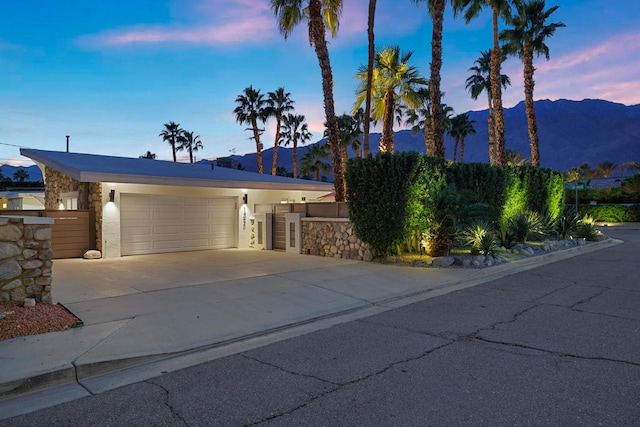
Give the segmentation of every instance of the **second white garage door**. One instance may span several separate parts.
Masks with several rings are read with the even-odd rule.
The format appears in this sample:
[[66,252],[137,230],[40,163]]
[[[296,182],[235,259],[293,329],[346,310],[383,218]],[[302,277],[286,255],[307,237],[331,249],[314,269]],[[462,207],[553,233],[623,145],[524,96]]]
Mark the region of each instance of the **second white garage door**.
[[235,246],[236,215],[236,198],[195,198],[132,194],[122,194],[120,199],[121,211],[121,254],[127,255],[196,250],[230,248]]

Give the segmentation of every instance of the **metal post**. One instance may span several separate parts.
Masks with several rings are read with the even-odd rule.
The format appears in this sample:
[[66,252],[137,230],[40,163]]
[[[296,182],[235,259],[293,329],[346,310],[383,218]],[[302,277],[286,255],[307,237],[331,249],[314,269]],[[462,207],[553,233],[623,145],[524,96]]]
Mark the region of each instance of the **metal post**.
[[69,152],[69,140],[70,136],[68,134],[66,137],[66,152]]

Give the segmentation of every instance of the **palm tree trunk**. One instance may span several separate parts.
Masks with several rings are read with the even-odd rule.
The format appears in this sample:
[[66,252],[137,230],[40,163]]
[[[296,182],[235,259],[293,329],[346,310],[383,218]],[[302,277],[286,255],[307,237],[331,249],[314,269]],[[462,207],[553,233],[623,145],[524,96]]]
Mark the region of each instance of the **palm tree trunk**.
[[274,144],[272,164],[272,173],[270,173],[274,176],[276,175],[277,165],[277,160],[279,143],[281,128],[281,117],[277,117],[275,141]]
[[540,166],[539,145],[533,95],[535,83],[533,77],[534,72],[533,61],[533,54],[529,40],[524,45],[523,53],[524,71],[524,80],[525,100],[526,112],[531,151],[531,159],[532,165],[538,167]]
[[464,139],[461,139],[460,146],[460,163],[464,163],[464,158],[465,144]]
[[394,96],[393,89],[387,89],[385,92],[384,101],[383,126],[381,139],[380,142],[380,151],[392,153],[394,152],[394,139],[393,130],[395,101]]
[[332,168],[334,176],[335,202],[341,202],[345,201],[345,185],[342,167],[340,145],[337,121],[335,111],[333,92],[333,79],[328,50],[325,35],[325,28],[321,11],[321,0],[310,0],[308,8],[310,20],[310,31],[321,71],[324,100],[324,107],[327,124],[328,137],[328,141],[331,151]]
[[432,51],[431,74],[429,83],[432,113],[432,118],[434,149],[434,155],[440,157],[444,157],[445,155],[443,116],[441,101],[441,94],[440,85],[441,77],[440,73],[442,65],[442,41],[443,21],[445,6],[445,0],[433,0],[431,11],[433,23],[432,36]]
[[364,158],[365,157],[370,154],[370,128],[371,106],[371,96],[375,49],[374,36],[374,26],[375,18],[376,0],[369,0],[368,21],[368,61],[367,80],[365,104],[365,109],[363,121],[363,145],[362,149]]
[[189,150],[190,163],[193,163],[193,150],[191,146],[190,145]]
[[343,144],[342,149],[342,167],[344,172],[346,169],[346,163],[348,159],[348,148],[347,146]]
[[504,161],[505,141],[504,115],[502,101],[500,72],[501,62],[501,52],[499,44],[498,27],[498,21],[499,13],[498,9],[494,6],[492,15],[494,44],[491,57],[491,74],[490,72],[492,97],[494,102],[495,125],[496,151],[496,165],[503,165]]
[[261,174],[263,173],[262,150],[261,151],[260,134],[258,128],[257,121],[254,116],[251,120],[254,138],[256,142],[256,149],[258,168],[258,173]]
[[454,149],[453,158],[453,162],[456,162],[457,157],[457,153],[459,142],[459,137],[455,137],[454,140]]
[[295,137],[293,140],[293,178],[297,178],[297,140]]
[[318,167],[316,167],[315,170],[315,181],[319,181],[320,168]]
[[176,143],[175,138],[172,137],[171,141],[171,145],[173,156],[173,161],[176,162],[177,162],[176,151]]
[[433,132],[433,129],[430,118],[426,118],[423,131],[424,136],[424,140],[426,149],[426,156],[434,156]]
[[492,99],[491,94],[489,90],[487,90],[488,102],[488,127],[489,149],[489,161],[491,165],[495,165],[496,161],[495,138],[495,129],[494,112],[492,104]]

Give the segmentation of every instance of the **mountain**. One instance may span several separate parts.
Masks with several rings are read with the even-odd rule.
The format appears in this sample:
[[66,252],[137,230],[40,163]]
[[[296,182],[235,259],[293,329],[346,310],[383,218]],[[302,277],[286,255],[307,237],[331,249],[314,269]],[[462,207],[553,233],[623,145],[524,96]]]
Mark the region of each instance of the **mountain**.
[[[541,166],[563,171],[587,163],[594,166],[603,161],[608,160],[618,164],[630,161],[640,162],[640,105],[626,106],[622,104],[601,100],[586,99],[581,101],[561,100],[554,101],[546,100],[535,101],[535,105],[538,128]],[[506,148],[520,151],[525,157],[530,158],[530,151],[524,102],[504,111],[506,135]],[[488,162],[487,110],[468,112],[471,119],[477,122],[473,125],[478,133],[465,138],[465,162]],[[408,129],[395,132],[395,151],[413,151],[424,152],[425,148],[422,134],[413,134]],[[292,171],[292,148],[280,146],[278,153],[278,165]],[[257,172],[257,161],[255,152],[241,156],[231,156],[247,170]],[[263,164],[265,173],[271,172],[272,148],[268,148],[263,151]],[[447,158],[451,158],[453,153],[453,139],[446,135],[445,140]],[[379,133],[371,134],[371,146],[374,153],[378,151]],[[306,151],[306,146],[298,148],[298,158],[302,157]],[[264,146],[268,147],[273,141],[263,141]],[[326,138],[317,142],[322,144],[326,143]]]
[[20,169],[25,169],[29,176],[29,178],[25,181],[30,182],[35,182],[43,180],[41,171],[37,165],[33,165],[26,167],[17,167],[9,165],[1,165],[0,168],[3,177],[13,180],[13,176],[16,171]]

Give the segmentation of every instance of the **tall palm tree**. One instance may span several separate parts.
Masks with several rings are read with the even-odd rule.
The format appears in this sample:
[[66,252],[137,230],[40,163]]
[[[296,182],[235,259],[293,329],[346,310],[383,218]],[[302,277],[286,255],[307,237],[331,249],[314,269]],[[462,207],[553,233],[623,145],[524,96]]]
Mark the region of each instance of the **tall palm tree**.
[[[373,77],[372,98],[373,105],[372,116],[374,120],[382,120],[382,135],[380,143],[380,152],[394,152],[394,114],[398,107],[405,108],[405,107],[414,108],[418,106],[420,101],[417,91],[419,87],[428,84],[427,80],[421,77],[417,68],[408,64],[414,52],[408,52],[401,55],[399,46],[392,46],[376,53]],[[366,97],[366,78],[367,72],[366,67],[360,66],[356,77],[361,80],[358,91],[358,96],[354,107],[354,111],[358,109]]]
[[500,32],[500,39],[506,43],[503,48],[507,54],[518,55],[523,62],[524,70],[524,81],[525,103],[529,137],[531,150],[531,160],[533,166],[540,166],[539,144],[533,96],[534,86],[534,75],[533,57],[543,55],[549,60],[549,49],[545,42],[547,38],[552,36],[557,28],[566,26],[562,23],[546,23],[549,17],[560,6],[555,6],[545,11],[545,0],[514,0],[514,4],[517,14],[508,21],[513,27]]
[[307,150],[301,160],[301,175],[307,175],[314,174],[316,182],[320,180],[320,172],[328,173],[331,169],[329,164],[325,161],[328,157],[327,144],[323,145],[317,143],[307,147]]
[[368,28],[367,32],[368,36],[368,52],[367,75],[365,107],[362,119],[363,119],[363,132],[362,153],[364,157],[370,154],[370,133],[371,111],[371,104],[372,86],[375,51],[374,25],[375,19],[376,0],[369,0],[368,15]]
[[[480,52],[481,56],[473,64],[477,64],[468,69],[475,73],[466,79],[466,89],[470,92],[472,99],[476,100],[484,90],[486,91],[488,102],[488,126],[489,148],[489,160],[490,164],[495,164],[495,129],[494,112],[491,89],[490,72],[491,50]],[[505,88],[511,84],[508,76],[504,74],[500,75],[501,86]],[[505,61],[507,56],[503,55],[501,62]]]
[[21,183],[23,183],[30,178],[29,174],[25,169],[21,168],[19,169],[18,169],[14,172],[13,177],[14,181]]
[[194,132],[184,131],[180,138],[180,144],[179,148],[186,150],[189,152],[190,163],[193,163],[194,159],[193,156],[193,152],[197,152],[198,150],[203,148],[203,145],[200,139],[199,135],[194,136]]
[[180,125],[172,121],[164,124],[165,129],[158,135],[163,137],[163,141],[167,141],[171,145],[173,157],[173,161],[175,162],[177,161],[176,152],[180,150],[177,146],[178,138],[182,135],[183,129],[180,128]]
[[339,17],[342,10],[343,0],[271,0],[270,4],[275,13],[279,28],[286,39],[296,25],[303,21],[308,21],[309,41],[315,50],[321,71],[325,116],[329,129],[328,143],[331,151],[331,155],[334,179],[335,199],[339,202],[345,201],[345,186],[341,158],[341,153],[334,102],[333,89],[333,75],[325,35],[326,29],[330,30],[333,37],[337,35],[339,24]]
[[511,6],[512,0],[454,0],[454,16],[460,11],[464,11],[464,17],[467,23],[476,18],[485,7],[490,8],[492,13],[493,44],[490,67],[491,72],[490,77],[495,118],[496,158],[496,164],[501,166],[504,162],[505,144],[505,137],[504,116],[501,87],[500,72],[502,58],[502,54],[499,43],[499,31],[498,22],[500,18],[509,19],[511,15]]
[[431,106],[430,91],[428,87],[421,87],[416,92],[420,100],[420,104],[417,108],[409,109],[407,112],[407,124],[412,126],[411,130],[413,134],[417,134],[418,132],[422,132],[424,137],[425,149],[426,155],[433,156],[434,151],[433,138],[433,128],[431,124]]
[[595,168],[597,172],[597,177],[608,178],[613,175],[618,168],[618,165],[611,161],[605,161],[598,163]]
[[297,151],[298,143],[304,144],[310,140],[312,135],[308,130],[308,126],[305,122],[305,115],[295,115],[290,113],[283,117],[283,128],[281,138],[285,146],[292,144],[293,148],[293,178],[297,178]]
[[448,131],[449,135],[454,138],[454,148],[453,161],[456,162],[458,145],[460,144],[460,162],[464,162],[464,150],[465,146],[464,142],[467,136],[472,134],[476,134],[476,130],[473,126],[476,120],[470,120],[468,113],[462,113],[452,118],[450,124],[450,128]]
[[267,98],[268,107],[267,111],[268,115],[276,119],[276,131],[274,145],[272,167],[272,175],[276,175],[277,161],[278,149],[280,142],[281,127],[284,114],[294,109],[293,105],[295,102],[290,97],[290,92],[285,92],[283,87],[279,87],[275,92],[268,92],[268,100]]
[[267,105],[263,94],[261,94],[259,89],[255,90],[252,85],[244,89],[242,94],[237,96],[235,102],[238,104],[234,110],[236,120],[239,124],[251,126],[250,128],[246,128],[246,130],[252,130],[253,136],[249,139],[254,139],[256,143],[256,148],[258,167],[258,173],[263,174],[262,149],[262,145],[260,141],[260,136],[264,130],[258,127],[258,121],[265,122],[267,118],[267,113],[266,109]]

